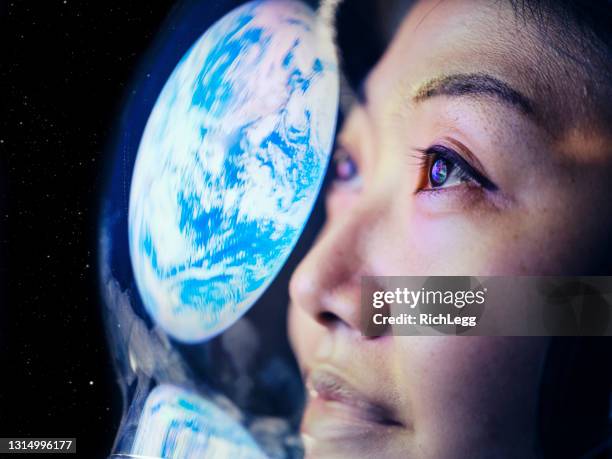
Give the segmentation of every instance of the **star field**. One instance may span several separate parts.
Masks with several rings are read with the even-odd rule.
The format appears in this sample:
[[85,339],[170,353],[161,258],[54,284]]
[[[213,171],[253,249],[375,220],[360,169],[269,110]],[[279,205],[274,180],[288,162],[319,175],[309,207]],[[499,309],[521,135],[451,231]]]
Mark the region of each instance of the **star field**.
[[3,371],[0,386],[0,436],[77,436],[79,457],[96,458],[108,454],[119,419],[120,399],[104,337],[97,282],[97,216],[99,195],[108,161],[107,146],[134,70],[171,7],[169,0],[153,5],[126,1],[80,2],[69,0],[52,0],[44,2],[4,2],[0,7],[2,18],[1,32],[5,49],[2,69],[0,157],[0,277],[5,281],[0,286],[0,357]]

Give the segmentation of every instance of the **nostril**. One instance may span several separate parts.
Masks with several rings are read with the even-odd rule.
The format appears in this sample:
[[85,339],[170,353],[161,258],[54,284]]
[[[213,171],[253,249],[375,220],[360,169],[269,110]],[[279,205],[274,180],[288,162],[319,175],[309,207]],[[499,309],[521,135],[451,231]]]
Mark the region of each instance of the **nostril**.
[[319,323],[325,326],[328,326],[340,321],[341,321],[340,317],[333,313],[328,311],[322,311],[324,312],[320,312],[317,316],[317,319]]

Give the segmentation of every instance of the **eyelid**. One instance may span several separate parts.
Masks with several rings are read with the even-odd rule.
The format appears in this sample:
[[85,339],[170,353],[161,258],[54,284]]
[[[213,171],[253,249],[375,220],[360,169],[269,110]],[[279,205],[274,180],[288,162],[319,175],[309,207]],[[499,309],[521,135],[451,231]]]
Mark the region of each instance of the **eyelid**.
[[337,162],[348,157],[352,157],[348,150],[343,144],[339,143],[337,143],[333,151],[332,156],[332,161]]
[[[465,161],[483,176],[487,175],[483,165],[475,155],[461,142],[457,140],[452,138],[444,137],[439,144],[440,145],[447,148],[455,153],[454,149],[460,153],[459,157]],[[462,157],[469,158],[466,160]],[[451,146],[444,145],[446,144]]]
[[[489,191],[495,191],[499,188],[492,182],[475,166],[474,166],[460,154],[454,151],[453,149],[441,144],[436,144],[424,150],[419,150],[424,154],[432,158],[435,155],[442,156],[466,173],[485,189]],[[473,160],[473,154],[465,154]]]

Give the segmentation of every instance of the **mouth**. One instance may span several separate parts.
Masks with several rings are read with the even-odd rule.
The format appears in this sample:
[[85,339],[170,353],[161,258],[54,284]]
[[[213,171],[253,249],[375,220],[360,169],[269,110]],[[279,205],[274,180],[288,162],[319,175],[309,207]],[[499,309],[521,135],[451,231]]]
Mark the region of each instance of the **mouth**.
[[[360,390],[332,369],[324,367],[317,367],[308,373],[306,377],[306,386],[308,393],[307,404],[302,423],[302,433],[308,450],[308,443],[324,440],[338,441],[342,440],[357,441],[365,440],[371,433],[380,434],[395,429],[404,427],[403,423],[399,421],[392,408],[382,403],[377,399]],[[384,387],[380,387],[379,391],[384,391]]]

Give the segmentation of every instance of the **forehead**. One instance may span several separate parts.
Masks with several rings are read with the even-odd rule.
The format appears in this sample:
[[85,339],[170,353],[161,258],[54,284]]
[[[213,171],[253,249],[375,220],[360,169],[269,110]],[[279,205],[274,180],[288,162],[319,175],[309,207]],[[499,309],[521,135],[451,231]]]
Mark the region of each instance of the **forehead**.
[[366,85],[366,93],[374,99],[384,100],[390,91],[398,89],[408,97],[421,85],[431,79],[453,74],[484,73],[491,75],[505,82],[531,99],[543,110],[551,110],[551,89],[548,74],[556,61],[538,38],[538,31],[535,26],[517,18],[509,2],[503,1],[494,2],[475,0],[424,0],[416,3],[405,17],[387,51],[370,76]]

